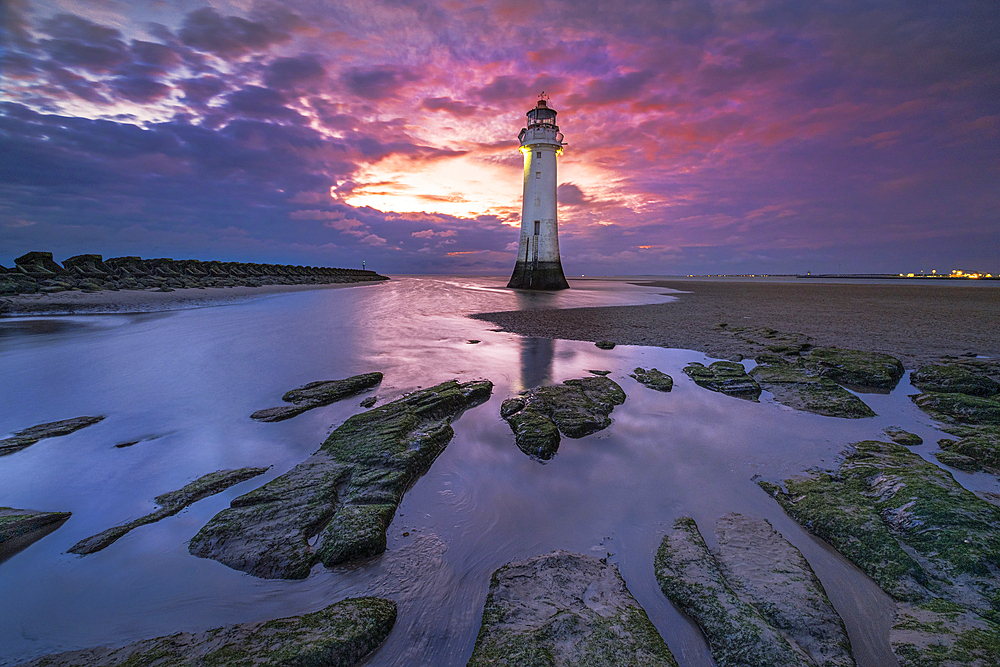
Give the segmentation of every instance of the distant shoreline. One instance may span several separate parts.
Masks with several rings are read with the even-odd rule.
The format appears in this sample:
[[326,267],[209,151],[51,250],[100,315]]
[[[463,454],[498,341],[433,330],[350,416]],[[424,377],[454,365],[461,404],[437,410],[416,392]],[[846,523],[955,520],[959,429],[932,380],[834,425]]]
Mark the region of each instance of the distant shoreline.
[[685,277],[676,279],[630,280],[633,284],[679,290],[676,301],[664,304],[482,313],[471,317],[499,325],[503,330],[525,336],[591,341],[610,340],[617,343],[698,350],[718,359],[754,355],[761,351],[730,333],[734,327],[770,328],[787,333],[802,333],[812,338],[814,344],[883,352],[899,357],[909,369],[934,361],[945,355],[975,354],[1000,359],[1000,284],[969,280],[967,284],[921,280],[919,284],[903,283],[814,282]]
[[146,290],[108,290],[93,292],[68,291],[46,294],[25,294],[0,297],[0,318],[50,315],[137,313],[157,312],[223,305],[242,302],[277,294],[322,289],[334,289],[383,284],[385,280],[374,280],[345,283],[287,284],[262,285],[257,287],[245,286],[190,288],[181,288],[170,291]]

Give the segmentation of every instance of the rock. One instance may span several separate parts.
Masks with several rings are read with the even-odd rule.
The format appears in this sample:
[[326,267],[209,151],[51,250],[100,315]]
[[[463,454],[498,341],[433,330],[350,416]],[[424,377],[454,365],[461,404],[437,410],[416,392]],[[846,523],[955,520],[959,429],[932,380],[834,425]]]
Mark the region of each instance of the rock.
[[892,390],[897,384],[905,372],[902,363],[893,356],[881,353],[828,347],[816,347],[809,350],[808,361],[822,370],[824,375],[839,383],[857,386]]
[[69,549],[69,553],[84,555],[94,553],[107,547],[135,528],[152,523],[176,514],[197,501],[218,493],[232,486],[264,473],[269,468],[255,468],[250,467],[234,470],[224,470],[206,474],[179,490],[157,496],[154,501],[161,507],[157,511],[122,525],[114,527],[89,538],[82,540]]
[[[964,470],[973,470],[985,469],[995,475],[1000,475],[1000,429],[989,430],[984,428],[971,435],[958,440],[948,439],[942,439],[937,442],[943,451],[936,454],[939,460],[954,467]],[[956,457],[965,457],[970,459],[974,462],[975,466]],[[968,467],[956,466],[955,462],[962,463]]]
[[33,251],[15,259],[16,267],[23,272],[37,278],[49,277],[64,274],[65,270],[53,260],[53,256],[51,252],[45,252]]
[[467,344],[477,344],[481,342],[480,340],[476,339],[469,339],[468,341],[467,339]]
[[933,598],[919,605],[909,604],[899,604],[890,634],[890,645],[899,662],[899,667],[995,667],[1000,653],[1000,627],[953,603],[939,598]]
[[569,665],[585,665],[589,667],[676,666],[676,661],[642,608],[630,594],[616,567],[601,559],[562,551],[504,565],[493,574],[474,651],[468,663],[468,667],[503,666],[517,667]]
[[369,396],[361,401],[359,405],[364,408],[370,408],[374,406],[377,402],[377,396]]
[[932,393],[915,395],[911,397],[916,405],[933,417],[943,422],[985,425],[1000,425],[1000,399],[994,398],[983,398],[960,393]]
[[1000,393],[1000,383],[984,375],[971,371],[968,367],[957,365],[925,365],[910,374],[910,383],[925,392],[958,393],[981,397],[995,396]]
[[567,380],[561,385],[540,387],[522,392],[517,398],[507,399],[501,404],[501,416],[507,421],[514,433],[517,446],[526,454],[548,461],[556,452],[560,441],[560,432],[570,438],[580,438],[608,427],[611,423],[610,414],[616,405],[624,403],[626,395],[617,383],[603,376]]
[[895,443],[906,446],[917,446],[923,444],[922,438],[897,427],[890,427],[885,429],[885,434]]
[[811,657],[816,664],[826,667],[853,667],[855,663],[851,654],[851,646],[843,622],[832,606],[822,585],[801,553],[774,530],[768,521],[731,513],[717,521],[716,534],[719,549],[717,558],[726,581],[739,598],[753,605],[770,624]]
[[285,393],[281,400],[294,404],[290,406],[282,406],[257,411],[251,415],[253,419],[266,422],[279,421],[290,418],[314,408],[327,405],[378,385],[383,380],[383,373],[374,372],[353,376],[345,379],[313,382],[294,390]]
[[776,401],[792,408],[826,416],[857,419],[876,416],[875,412],[861,400],[815,369],[800,362],[792,363],[773,355],[766,355],[757,358],[758,364],[750,373],[760,386],[773,394]]
[[756,402],[762,390],[755,380],[747,374],[743,365],[737,362],[723,361],[716,361],[707,367],[700,363],[695,362],[688,365],[683,370],[696,384],[709,390]]
[[60,526],[72,515],[68,512],[47,512],[6,507],[0,507],[0,562],[4,561],[48,534]]
[[657,552],[654,565],[657,582],[670,601],[695,621],[704,633],[718,667],[741,667],[745,665],[767,665],[775,667],[815,665],[805,654],[795,648],[751,605],[739,599],[727,582],[720,568],[705,543],[693,519],[684,517],[678,520],[663,539]]
[[215,559],[230,567],[264,578],[305,579],[314,563],[321,562],[328,567],[378,555],[386,549],[385,532],[407,487],[428,468],[454,435],[450,423],[464,411],[488,400],[493,384],[485,380],[462,383],[452,380],[408,395],[347,419],[310,458],[263,486],[233,500],[230,508],[218,513],[192,540],[188,548],[193,555]]
[[672,377],[654,368],[647,370],[638,366],[630,376],[648,388],[664,392],[668,392],[672,389],[673,383]]
[[602,340],[595,343],[596,347],[605,350],[609,350],[613,349],[617,346],[614,342],[606,340]]
[[901,601],[923,602],[932,597],[941,597],[993,620],[1000,618],[1000,508],[986,502],[957,483],[950,473],[928,462],[900,445],[875,441],[856,442],[856,451],[846,456],[835,475],[820,473],[808,478],[786,480],[787,493],[771,483],[760,483],[797,522],[827,541],[883,588],[888,594]]
[[390,600],[371,597],[343,600],[316,612],[268,621],[233,625],[197,633],[186,632],[135,642],[120,648],[99,647],[56,654],[37,659],[21,667],[98,667],[154,665],[207,665],[302,666],[347,667],[358,664],[363,658],[380,646],[389,634],[396,620],[396,604]]
[[588,370],[587,372],[592,374],[595,375],[602,376],[606,376],[608,375],[612,372],[608,370]]
[[935,457],[943,464],[966,472],[976,472],[983,469],[975,459],[956,452],[946,451],[940,451],[935,453]]
[[14,433],[12,437],[0,440],[0,456],[14,453],[31,445],[42,439],[66,435],[103,420],[105,416],[85,416],[37,425]]

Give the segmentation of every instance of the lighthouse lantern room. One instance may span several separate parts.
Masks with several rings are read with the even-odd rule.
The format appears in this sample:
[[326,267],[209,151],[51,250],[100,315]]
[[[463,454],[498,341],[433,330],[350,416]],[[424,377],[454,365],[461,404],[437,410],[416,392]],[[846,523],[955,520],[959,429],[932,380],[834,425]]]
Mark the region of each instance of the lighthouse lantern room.
[[519,132],[520,150],[524,158],[522,219],[516,264],[511,278],[508,284],[508,288],[538,290],[556,290],[569,288],[562,269],[558,240],[557,217],[557,159],[563,150],[563,136],[556,122],[557,112],[549,106],[543,92],[535,107],[527,112],[527,126]]

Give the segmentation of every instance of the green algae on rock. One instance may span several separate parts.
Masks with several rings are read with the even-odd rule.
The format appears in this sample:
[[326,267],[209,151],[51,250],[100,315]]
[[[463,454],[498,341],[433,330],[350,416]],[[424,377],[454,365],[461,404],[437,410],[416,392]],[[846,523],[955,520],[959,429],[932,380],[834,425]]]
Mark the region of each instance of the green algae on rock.
[[921,604],[899,604],[890,634],[890,645],[899,662],[900,667],[995,667],[1000,653],[1000,627],[995,624],[952,602],[938,598],[933,598]]
[[642,608],[631,595],[616,567],[602,559],[563,551],[555,552],[504,565],[493,574],[476,645],[467,666],[552,667],[559,665],[586,665],[590,667],[677,667],[675,659]]
[[905,373],[902,363],[894,357],[883,353],[828,347],[815,347],[809,351],[808,362],[815,365],[822,370],[823,375],[839,383],[856,386],[892,390]]
[[72,515],[68,512],[51,512],[5,507],[0,507],[0,562],[6,560],[56,529]]
[[596,376],[567,380],[562,385],[544,386],[522,392],[518,397],[504,400],[501,406],[501,416],[507,421],[515,435],[515,443],[526,454],[545,460],[550,459],[557,451],[560,440],[560,432],[570,438],[580,438],[608,427],[611,423],[610,415],[615,406],[623,404],[626,396],[618,384],[606,377]]
[[601,340],[596,342],[595,344],[599,349],[608,350],[614,349],[617,345],[612,341],[605,340]]
[[983,398],[960,393],[938,393],[932,392],[912,396],[912,399],[916,405],[933,417],[943,422],[952,423],[987,425],[1000,425],[1000,399],[994,398]]
[[772,393],[776,401],[789,407],[825,416],[855,419],[873,417],[877,414],[860,399],[814,368],[799,361],[792,363],[774,355],[762,355],[757,358],[758,365],[749,373],[762,388]]
[[357,664],[382,644],[391,631],[396,619],[396,605],[391,600],[370,597],[346,599],[315,612],[263,622],[243,623],[195,633],[186,632],[135,642],[120,648],[99,647],[49,655],[27,663],[22,667],[136,667],[150,665],[204,667],[224,665],[228,667],[273,667],[302,666],[349,667]]
[[159,495],[154,500],[161,508],[156,511],[122,525],[111,528],[91,537],[82,540],[69,549],[69,553],[84,555],[94,553],[107,547],[135,528],[156,522],[162,519],[176,514],[199,500],[221,492],[230,487],[264,473],[269,469],[248,467],[243,469],[217,471],[205,475],[178,490]]
[[910,375],[910,383],[925,392],[952,393],[958,393],[981,397],[988,397],[1000,394],[1000,383],[984,374],[975,372],[964,365],[949,364],[947,365],[926,365],[919,368]]
[[822,585],[800,551],[784,539],[767,520],[731,513],[719,518],[715,531],[718,544],[717,560],[727,582],[739,598],[752,604],[767,621],[811,657],[815,664],[826,667],[854,667],[849,638],[842,620],[832,606]]
[[85,427],[99,422],[105,418],[104,416],[83,416],[70,419],[36,425],[14,433],[12,437],[0,440],[0,456],[14,453],[36,443],[41,439],[67,435]]
[[937,454],[940,461],[942,454],[947,454],[969,458],[975,463],[975,470],[984,469],[996,475],[1000,475],[1000,429],[979,429],[975,434],[957,440],[949,439],[942,439],[937,442],[943,451]]
[[922,438],[914,434],[897,427],[887,427],[884,432],[892,441],[898,444],[908,446],[917,446],[923,444]]
[[193,555],[215,559],[230,567],[264,578],[305,579],[314,563],[321,562],[328,567],[381,554],[386,548],[385,532],[406,489],[444,449],[454,434],[450,423],[464,411],[488,400],[493,384],[485,380],[462,383],[452,380],[408,395],[347,419],[310,458],[263,486],[233,500],[230,508],[218,513],[192,540],[188,548]]
[[741,667],[745,665],[767,665],[775,667],[816,665],[802,650],[792,646],[761,614],[754,606],[740,599],[727,582],[720,567],[705,543],[693,519],[683,516],[676,521],[673,528],[663,539],[656,554],[654,565],[657,582],[663,592],[672,603],[695,620],[704,633],[718,667]]
[[951,474],[899,445],[875,441],[856,442],[854,452],[846,456],[835,475],[821,473],[810,478],[786,480],[787,492],[772,484],[761,483],[762,487],[774,496],[793,519],[827,541],[879,584],[887,593],[898,600],[920,602],[932,597],[941,597],[994,620],[1000,617],[1000,509],[957,484]]
[[671,376],[662,372],[655,368],[647,370],[638,366],[630,376],[642,384],[651,389],[664,392],[669,392],[673,386],[673,380]]
[[294,404],[256,411],[250,417],[258,421],[273,422],[288,419],[311,409],[327,405],[366,390],[379,384],[384,377],[380,371],[353,376],[345,379],[313,382],[285,393],[281,400]]
[[747,374],[743,365],[737,362],[723,361],[717,361],[706,367],[702,363],[693,362],[682,370],[698,385],[709,390],[756,402],[762,390],[757,382]]

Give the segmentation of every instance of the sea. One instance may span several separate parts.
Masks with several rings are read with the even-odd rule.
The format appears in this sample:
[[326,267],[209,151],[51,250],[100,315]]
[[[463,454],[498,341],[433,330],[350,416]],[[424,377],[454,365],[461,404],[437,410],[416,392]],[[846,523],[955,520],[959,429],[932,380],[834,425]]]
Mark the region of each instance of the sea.
[[[716,519],[732,511],[765,518],[807,558],[844,620],[860,667],[894,665],[887,639],[894,605],[880,589],[823,542],[802,529],[755,483],[758,478],[776,482],[815,469],[833,468],[850,442],[881,437],[886,426],[899,426],[924,438],[915,450],[932,463],[936,440],[946,436],[909,399],[908,374],[892,392],[859,394],[879,416],[860,420],[829,418],[786,408],[765,392],[756,403],[698,388],[681,370],[689,363],[714,361],[698,351],[622,345],[603,351],[590,342],[520,337],[468,316],[476,312],[668,303],[684,295],[622,280],[572,281],[573,289],[554,293],[514,292],[498,277],[407,276],[372,285],[277,294],[223,305],[157,312],[0,319],[0,437],[32,425],[86,415],[107,415],[103,421],[66,436],[47,439],[0,460],[0,506],[73,513],[64,525],[0,564],[0,665],[13,665],[45,654],[313,612],[348,596],[383,595],[397,601],[399,612],[392,634],[364,665],[464,665],[472,653],[492,572],[507,562],[563,549],[605,558],[614,563],[682,666],[713,665],[700,630],[664,598],[655,581],[652,559],[662,537],[678,517],[693,516],[711,547]],[[382,403],[449,379],[493,381],[492,398],[454,421],[455,438],[405,495],[388,530],[388,549],[382,556],[346,567],[316,566],[304,581],[264,580],[188,554],[188,540],[234,499],[301,463],[372,394]],[[523,455],[499,412],[501,402],[525,389],[589,375],[589,370],[606,370],[628,395],[609,428],[581,439],[563,438],[557,456],[546,462]],[[179,514],[136,529],[98,553],[80,557],[66,551],[80,540],[156,510],[154,498],[212,471],[266,465],[268,472],[196,503]],[[342,378],[375,370],[385,375],[377,389],[275,424],[250,420],[253,411],[280,405],[283,393],[312,381]],[[638,367],[659,369],[675,379],[669,394],[648,389],[629,376]],[[1000,491],[994,478],[951,471],[968,488]]]

